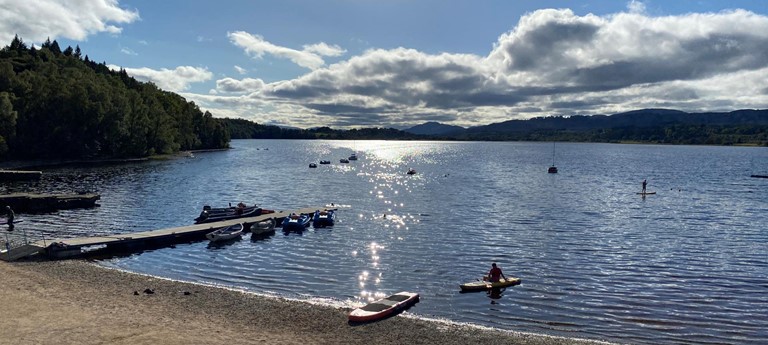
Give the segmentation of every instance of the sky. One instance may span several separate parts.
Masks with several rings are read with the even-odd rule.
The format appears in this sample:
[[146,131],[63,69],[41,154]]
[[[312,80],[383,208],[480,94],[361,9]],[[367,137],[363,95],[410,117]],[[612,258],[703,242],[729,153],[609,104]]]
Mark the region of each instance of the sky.
[[544,116],[611,114],[645,108],[667,108],[693,112],[768,108],[768,0],[637,1],[466,0],[0,0],[0,44],[6,46],[17,34],[26,44],[38,46],[47,39],[56,40],[62,48],[79,46],[88,57],[180,95],[217,117],[241,118],[264,124],[303,128],[327,126],[337,129],[372,127],[405,128],[430,121],[466,127]]

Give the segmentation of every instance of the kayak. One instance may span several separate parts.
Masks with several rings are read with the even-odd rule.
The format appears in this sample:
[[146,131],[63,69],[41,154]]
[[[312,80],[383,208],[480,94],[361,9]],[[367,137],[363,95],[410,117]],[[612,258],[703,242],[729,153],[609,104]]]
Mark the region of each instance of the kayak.
[[358,322],[367,322],[381,319],[391,315],[398,311],[403,310],[418,302],[420,296],[416,293],[406,292],[400,292],[395,294],[368,304],[362,307],[355,309],[348,315],[349,321]]
[[506,279],[500,279],[500,281],[492,283],[487,281],[477,281],[460,284],[461,291],[465,292],[472,291],[481,291],[517,285],[521,283],[521,278],[515,278],[511,277]]

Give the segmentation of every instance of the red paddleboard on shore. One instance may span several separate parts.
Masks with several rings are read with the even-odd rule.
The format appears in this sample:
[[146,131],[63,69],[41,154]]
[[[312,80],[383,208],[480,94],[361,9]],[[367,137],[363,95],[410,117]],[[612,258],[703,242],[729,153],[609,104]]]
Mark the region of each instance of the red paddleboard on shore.
[[416,293],[406,292],[400,292],[395,294],[368,304],[351,312],[348,317],[351,322],[367,322],[381,319],[391,315],[398,311],[403,310],[418,302],[420,296]]

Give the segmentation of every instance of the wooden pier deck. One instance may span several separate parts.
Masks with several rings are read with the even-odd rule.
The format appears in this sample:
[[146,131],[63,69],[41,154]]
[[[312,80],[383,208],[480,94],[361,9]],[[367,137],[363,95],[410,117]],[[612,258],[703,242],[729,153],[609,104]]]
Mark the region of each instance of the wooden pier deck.
[[0,205],[3,209],[0,213],[4,213],[4,206],[11,206],[14,212],[45,212],[63,209],[95,207],[97,200],[100,200],[100,195],[92,193],[72,194],[42,194],[20,193],[11,193],[13,194],[0,195]]
[[[318,210],[335,210],[335,208],[321,207],[308,207],[296,210],[282,211],[256,216],[222,221],[147,231],[101,236],[58,239],[47,241],[39,241],[26,246],[25,253],[29,255],[42,253],[53,259],[73,258],[91,255],[108,255],[116,253],[124,253],[137,252],[148,248],[169,246],[173,244],[193,241],[204,240],[206,234],[219,228],[239,223],[244,223],[248,229],[252,224],[275,217],[279,221],[293,213],[300,214],[311,214]],[[1,251],[0,259],[16,257],[8,251]],[[30,246],[37,247],[37,251],[30,250]]]
[[42,175],[42,171],[32,171],[10,170],[0,170],[0,181],[8,181],[31,180],[39,180]]

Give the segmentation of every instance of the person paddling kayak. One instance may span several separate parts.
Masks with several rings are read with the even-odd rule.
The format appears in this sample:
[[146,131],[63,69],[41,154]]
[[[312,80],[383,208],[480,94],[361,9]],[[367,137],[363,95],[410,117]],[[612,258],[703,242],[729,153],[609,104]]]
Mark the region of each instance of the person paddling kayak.
[[504,275],[502,271],[497,265],[496,262],[492,263],[492,267],[488,274],[487,279],[489,281],[493,283],[494,282],[499,282],[502,277],[506,280],[507,279]]

